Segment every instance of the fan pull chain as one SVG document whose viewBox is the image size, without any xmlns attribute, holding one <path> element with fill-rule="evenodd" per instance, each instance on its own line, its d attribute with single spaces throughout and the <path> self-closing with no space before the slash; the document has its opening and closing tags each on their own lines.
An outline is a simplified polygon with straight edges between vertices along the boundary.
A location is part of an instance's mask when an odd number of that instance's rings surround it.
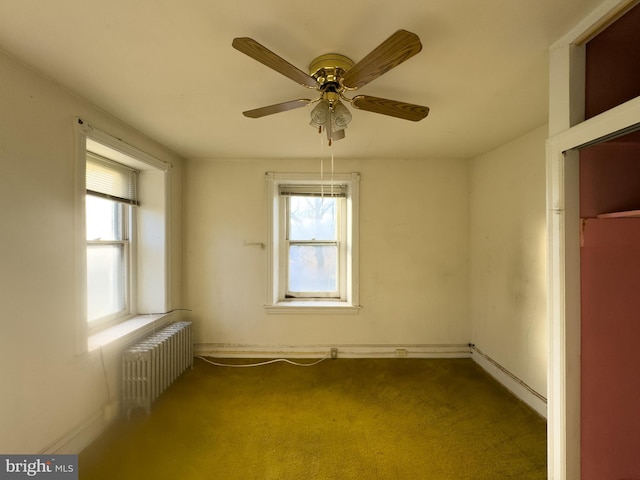
<svg viewBox="0 0 640 480">
<path fill-rule="evenodd" d="M 324 198 L 324 181 L 323 183 L 324 175 L 324 140 L 321 134 L 320 137 L 320 148 L 321 156 L 320 161 L 321 159 L 320 166 L 320 175 L 321 183 L 320 181 L 321 189 L 321 195 L 322 201 Z M 320 133 L 322 133 L 322 127 L 319 127 Z"/>
<path fill-rule="evenodd" d="M 333 199 L 334 189 L 334 153 L 332 148 L 331 153 L 331 196 Z"/>
</svg>

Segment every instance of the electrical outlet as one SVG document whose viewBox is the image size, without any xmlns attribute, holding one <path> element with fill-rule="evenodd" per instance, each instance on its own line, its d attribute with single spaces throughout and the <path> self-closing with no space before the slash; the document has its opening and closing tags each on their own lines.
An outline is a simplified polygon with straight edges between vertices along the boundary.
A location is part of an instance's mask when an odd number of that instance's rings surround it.
<svg viewBox="0 0 640 480">
<path fill-rule="evenodd" d="M 402 348 L 399 348 L 395 350 L 395 353 L 397 357 L 406 357 L 408 353 L 406 349 Z"/>
<path fill-rule="evenodd" d="M 337 359 L 338 355 L 338 349 L 336 348 L 331 348 L 331 358 L 333 359 Z"/>
</svg>

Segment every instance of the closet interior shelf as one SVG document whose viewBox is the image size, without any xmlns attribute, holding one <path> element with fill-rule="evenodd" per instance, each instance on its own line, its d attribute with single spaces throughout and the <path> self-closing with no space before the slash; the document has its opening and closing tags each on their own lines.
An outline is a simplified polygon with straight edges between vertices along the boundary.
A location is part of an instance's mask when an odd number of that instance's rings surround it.
<svg viewBox="0 0 640 480">
<path fill-rule="evenodd" d="M 597 215 L 597 218 L 605 219 L 606 218 L 627 218 L 640 217 L 640 210 L 630 210 L 628 211 L 624 211 L 608 213 L 601 214 Z"/>
</svg>

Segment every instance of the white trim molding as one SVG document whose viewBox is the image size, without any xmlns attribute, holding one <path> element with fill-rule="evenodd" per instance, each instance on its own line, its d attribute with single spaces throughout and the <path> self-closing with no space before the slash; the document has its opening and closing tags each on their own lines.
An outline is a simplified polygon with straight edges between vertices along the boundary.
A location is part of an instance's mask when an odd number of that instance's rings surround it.
<svg viewBox="0 0 640 480">
<path fill-rule="evenodd" d="M 113 136 L 94 127 L 80 118 L 74 118 L 74 127 L 76 132 L 86 137 L 93 147 L 99 150 L 94 152 L 125 164 L 132 164 L 135 168 L 144 170 L 150 167 L 166 172 L 172 169 L 171 164 L 158 159 L 135 147 Z M 99 149 L 105 147 L 109 153 L 103 154 Z"/>
<path fill-rule="evenodd" d="M 116 402 L 112 405 L 105 405 L 91 415 L 64 435 L 42 449 L 38 454 L 77 454 L 87 447 L 103 433 L 111 423 L 115 420 L 118 408 L 118 403 Z"/>
<path fill-rule="evenodd" d="M 471 358 L 500 383 L 510 391 L 517 397 L 543 417 L 547 419 L 547 399 L 528 385 L 507 369 L 479 349 L 473 344 L 470 349 L 472 354 Z"/>
<path fill-rule="evenodd" d="M 289 345 L 259 345 L 211 343 L 194 344 L 194 355 L 209 356 L 220 358 L 277 358 L 281 357 L 294 358 L 330 358 L 332 348 L 337 349 L 338 358 L 468 358 L 472 355 L 468 344 L 318 344 L 297 346 Z"/>
</svg>

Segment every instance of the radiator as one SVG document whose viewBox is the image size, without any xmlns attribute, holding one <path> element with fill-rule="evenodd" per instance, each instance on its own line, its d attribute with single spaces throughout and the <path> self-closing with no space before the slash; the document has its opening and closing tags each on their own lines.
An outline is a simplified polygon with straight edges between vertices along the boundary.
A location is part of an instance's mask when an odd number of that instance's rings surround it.
<svg viewBox="0 0 640 480">
<path fill-rule="evenodd" d="M 155 333 L 134 345 L 123 352 L 122 367 L 123 374 L 122 385 L 122 402 L 123 410 L 129 418 L 132 409 L 142 407 L 149 415 L 152 404 L 169 385 L 189 367 L 193 368 L 193 344 L 191 326 L 191 322 L 176 322 Z"/>
</svg>

